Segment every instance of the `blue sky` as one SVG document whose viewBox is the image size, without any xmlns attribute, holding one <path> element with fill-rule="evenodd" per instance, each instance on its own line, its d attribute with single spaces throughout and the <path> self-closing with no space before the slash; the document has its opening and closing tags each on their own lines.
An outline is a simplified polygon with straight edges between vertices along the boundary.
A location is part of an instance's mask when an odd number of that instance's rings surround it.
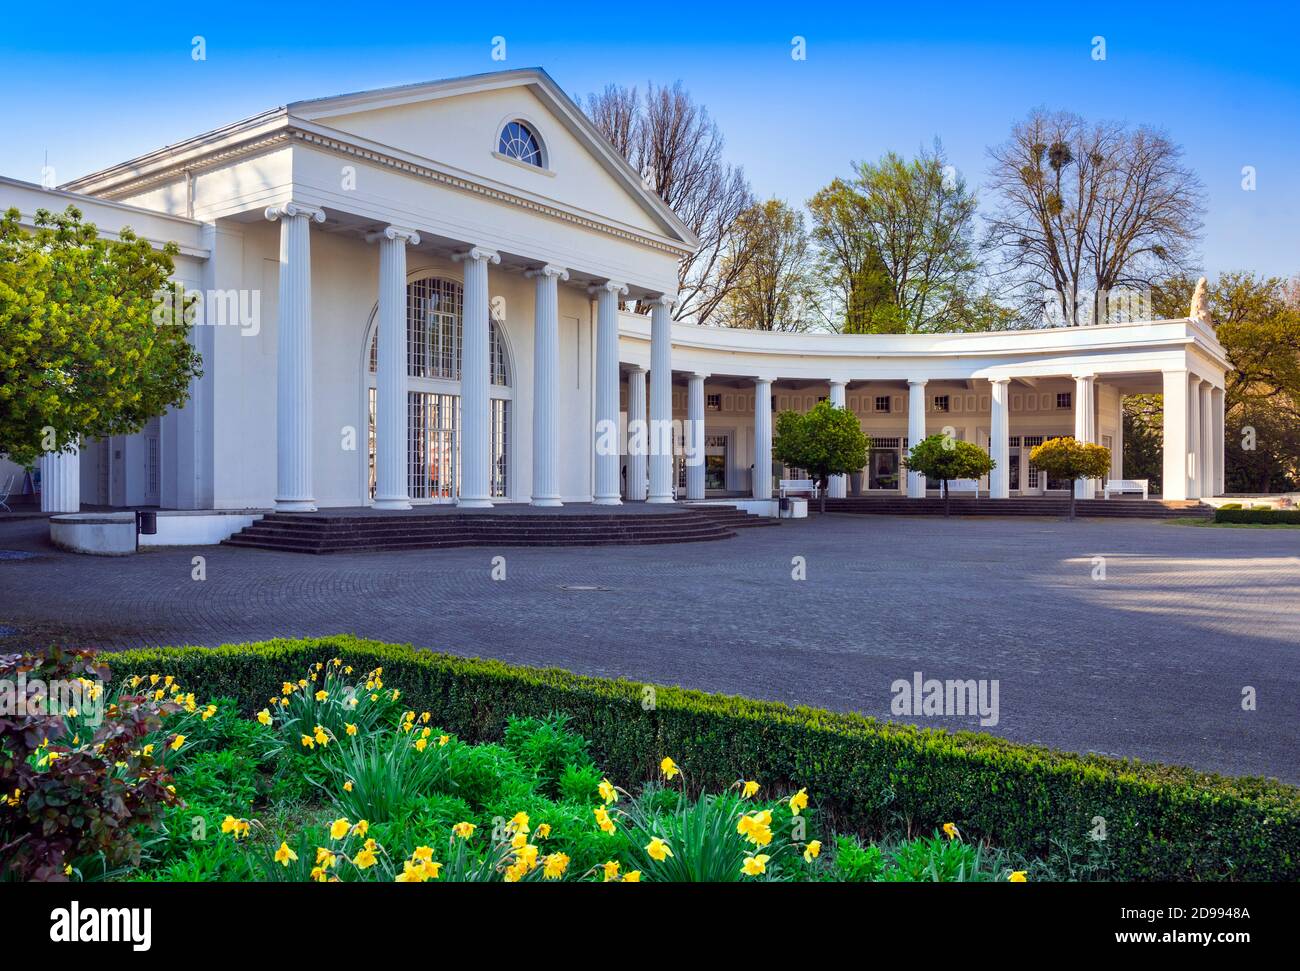
<svg viewBox="0 0 1300 971">
<path fill-rule="evenodd" d="M 987 169 L 986 147 L 1006 139 L 1012 124 L 1038 105 L 1163 128 L 1186 149 L 1186 160 L 1204 181 L 1209 201 L 1202 255 L 1208 272 L 1240 268 L 1289 276 L 1300 269 L 1300 4 L 1068 4 L 1069 10 L 1045 11 L 1046 5 L 982 5 L 751 3 L 729 7 L 637 3 L 301 4 L 267 1 L 258 4 L 228 3 L 207 10 L 64 4 L 48 15 L 34 4 L 9 5 L 0 26 L 0 174 L 38 182 L 47 156 L 60 182 L 288 101 L 508 67 L 544 66 L 569 93 L 583 96 L 611 83 L 682 82 L 716 117 L 727 139 L 730 159 L 743 165 L 757 193 L 800 203 L 853 162 L 891 150 L 910 153 L 940 136 L 953 162 L 978 189 Z M 1242 167 L 1250 164 L 1257 172 L 1256 191 L 1242 191 Z M 807 61 L 790 58 L 792 36 L 807 40 Z M 491 60 L 492 37 L 506 38 L 505 64 Z M 205 37 L 207 60 L 191 60 L 191 37 Z M 1105 37 L 1106 61 L 1092 60 L 1092 38 Z"/>
</svg>

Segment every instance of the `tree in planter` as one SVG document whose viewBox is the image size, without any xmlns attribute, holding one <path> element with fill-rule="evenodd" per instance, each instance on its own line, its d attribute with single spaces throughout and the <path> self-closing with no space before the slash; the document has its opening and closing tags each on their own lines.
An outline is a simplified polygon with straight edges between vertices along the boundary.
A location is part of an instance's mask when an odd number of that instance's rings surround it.
<svg viewBox="0 0 1300 971">
<path fill-rule="evenodd" d="M 949 482 L 956 479 L 977 479 L 988 474 L 996 465 L 989 454 L 975 444 L 959 440 L 947 435 L 932 435 L 915 444 L 905 458 L 903 463 L 907 470 L 924 474 L 928 477 L 942 481 L 946 516 L 950 516 L 950 503 Z"/>
<path fill-rule="evenodd" d="M 1069 519 L 1075 518 L 1075 498 L 1074 481 L 1081 479 L 1102 479 L 1109 474 L 1111 463 L 1110 450 L 1104 446 L 1079 442 L 1072 438 L 1053 438 L 1032 449 L 1030 456 L 1031 462 L 1050 476 L 1071 481 Z"/>
<path fill-rule="evenodd" d="M 0 452 L 24 467 L 33 464 L 42 452 L 69 449 L 81 439 L 135 433 L 150 419 L 186 401 L 191 380 L 199 375 L 200 358 L 189 342 L 185 306 L 162 304 L 158 296 L 168 288 L 177 246 L 168 243 L 160 252 L 125 228 L 117 241 L 101 238 L 94 224 L 82 222 L 81 212 L 71 206 L 63 213 L 37 212 L 33 232 L 22 228 L 16 208 L 0 214 Z"/>
<path fill-rule="evenodd" d="M 847 409 L 836 407 L 828 401 L 822 401 L 805 414 L 789 411 L 780 412 L 776 419 L 773 456 L 786 465 L 805 469 L 818 485 L 820 492 L 820 511 L 824 512 L 829 476 L 853 474 L 865 467 L 869 440 L 862 431 L 857 417 Z"/>
</svg>

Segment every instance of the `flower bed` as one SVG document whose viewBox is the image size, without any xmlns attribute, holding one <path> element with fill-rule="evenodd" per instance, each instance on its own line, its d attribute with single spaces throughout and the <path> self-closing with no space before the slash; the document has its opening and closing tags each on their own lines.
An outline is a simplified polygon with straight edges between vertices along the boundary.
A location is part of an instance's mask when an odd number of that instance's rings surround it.
<svg viewBox="0 0 1300 971">
<path fill-rule="evenodd" d="M 687 772 L 668 755 L 658 760 L 658 779 L 630 793 L 605 777 L 565 715 L 508 719 L 501 743 L 472 744 L 436 727 L 433 712 L 405 708 L 401 689 L 386 683 L 382 666 L 361 672 L 341 657 L 311 663 L 298 681 L 287 680 L 250 716 L 230 700 L 200 701 L 188 682 L 160 671 L 130 674 L 106 689 L 87 677 L 92 703 L 79 710 L 53 702 L 7 729 L 5 748 L 19 749 L 18 735 L 40 739 L 4 780 L 9 795 L 1 819 L 8 873 L 46 880 L 511 882 L 558 881 L 642 882 L 863 880 L 1025 881 L 1027 874 L 1004 863 L 1005 855 L 966 842 L 953 822 L 931 836 L 881 848 L 844 835 L 824 854 L 820 819 L 808 791 L 768 792 L 758 780 L 737 780 L 723 792 L 691 795 Z M 84 811 L 90 778 L 95 788 L 136 810 L 109 834 Z M 47 675 L 86 673 L 87 654 L 18 663 Z M 55 840 L 39 843 L 29 838 L 54 822 Z"/>
<path fill-rule="evenodd" d="M 563 713 L 566 730 L 589 740 L 592 764 L 655 811 L 669 811 L 657 779 L 660 760 L 669 754 L 685 767 L 690 797 L 705 793 L 733 816 L 736 780 L 759 780 L 782 845 L 797 849 L 801 842 L 780 830 L 784 818 L 777 797 L 807 789 L 818 830 L 803 835 L 839 850 L 835 832 L 851 837 L 834 856 L 838 873 L 878 873 L 874 862 L 897 860 L 899 833 L 934 832 L 951 820 L 967 838 L 954 843 L 1002 848 L 976 870 L 1000 876 L 1024 868 L 1034 877 L 1101 875 L 1122 879 L 1300 879 L 1300 790 L 1271 780 L 1222 778 L 1181 768 L 1062 753 L 971 733 L 946 734 L 817 710 L 456 657 L 346 637 L 222 647 L 142 650 L 107 656 L 116 676 L 170 675 L 208 696 L 232 699 L 209 722 L 228 718 L 267 730 L 251 718 L 270 701 L 309 666 L 337 658 L 358 672 L 382 667 L 384 681 L 402 692 L 394 703 L 404 711 L 431 712 L 431 738 L 444 736 L 472 764 L 494 768 L 520 758 L 507 726 Z M 272 782 L 248 786 L 248 804 L 271 808 L 257 821 L 282 838 L 307 866 L 318 847 L 288 840 L 294 820 L 320 830 L 323 793 L 303 770 L 303 762 L 322 753 L 302 744 L 303 735 L 316 741 L 314 723 L 272 765 Z M 470 803 L 471 819 L 456 802 L 438 817 L 448 828 L 461 820 L 484 826 L 526 811 L 534 825 L 543 818 L 523 803 L 474 793 L 472 778 L 434 800 L 460 799 Z M 582 824 L 583 840 L 592 840 L 591 806 L 566 796 L 557 780 L 520 796 L 569 806 L 567 827 Z M 329 753 L 349 737 L 323 721 Z M 572 871 L 594 858 L 564 847 Z M 784 877 L 801 871 L 770 852 Z M 884 840 L 880 847 L 863 846 L 854 836 Z M 619 865 L 651 872 L 630 856 Z M 221 742 L 221 756 L 235 758 L 235 746 Z M 632 796 L 620 796 L 619 811 L 631 811 Z M 360 812 L 338 813 L 355 824 Z M 702 812 L 695 800 L 680 808 Z M 254 816 L 224 809 L 238 820 Z"/>
</svg>

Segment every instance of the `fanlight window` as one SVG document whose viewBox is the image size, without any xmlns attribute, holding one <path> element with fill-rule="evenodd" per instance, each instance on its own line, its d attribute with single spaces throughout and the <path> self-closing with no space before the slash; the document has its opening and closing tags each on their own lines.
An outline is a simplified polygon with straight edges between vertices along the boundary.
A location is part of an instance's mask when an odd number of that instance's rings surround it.
<svg viewBox="0 0 1300 971">
<path fill-rule="evenodd" d="M 410 377 L 458 381 L 460 377 L 460 354 L 462 335 L 463 290 L 457 282 L 435 278 L 428 278 L 410 282 L 407 287 L 407 353 L 408 373 Z M 508 359 L 498 320 L 490 319 L 489 351 L 492 385 L 510 387 Z M 378 329 L 376 325 L 370 346 L 369 367 L 372 374 L 377 372 Z"/>
<path fill-rule="evenodd" d="M 526 164 L 543 167 L 543 160 L 540 141 L 534 132 L 526 125 L 519 121 L 512 121 L 505 125 L 501 133 L 498 150 L 500 154 Z"/>
</svg>

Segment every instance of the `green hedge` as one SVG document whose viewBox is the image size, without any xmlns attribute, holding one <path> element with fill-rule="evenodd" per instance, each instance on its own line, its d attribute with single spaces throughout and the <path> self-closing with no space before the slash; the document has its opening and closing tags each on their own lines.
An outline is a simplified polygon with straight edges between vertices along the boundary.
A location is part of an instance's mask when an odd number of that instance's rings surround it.
<svg viewBox="0 0 1300 971">
<path fill-rule="evenodd" d="M 1221 507 L 1215 510 L 1215 523 L 1261 524 L 1295 524 L 1300 525 L 1300 510 L 1262 509 L 1249 509 Z"/>
<path fill-rule="evenodd" d="M 250 713 L 261 708 L 285 680 L 298 680 L 309 663 L 338 656 L 361 672 L 382 665 L 385 686 L 399 688 L 410 709 L 433 711 L 436 723 L 470 742 L 500 739 L 507 716 L 568 712 L 611 779 L 622 786 L 653 777 L 660 757 L 670 755 L 684 768 L 693 787 L 721 788 L 742 777 L 759 779 L 769 791 L 803 786 L 836 824 L 865 831 L 905 821 L 924 833 L 948 820 L 1007 849 L 1041 856 L 1063 841 L 1078 850 L 1099 816 L 1105 820 L 1112 875 L 1122 879 L 1165 880 L 1199 879 L 1300 880 L 1300 789 L 1271 780 L 1226 778 L 1177 767 L 1063 753 L 974 733 L 924 730 L 854 715 L 625 681 L 583 677 L 558 669 L 528 668 L 340 636 L 318 639 L 203 648 L 141 649 L 106 656 L 115 679 L 131 674 L 173 674 L 202 697 L 230 696 Z"/>
</svg>

